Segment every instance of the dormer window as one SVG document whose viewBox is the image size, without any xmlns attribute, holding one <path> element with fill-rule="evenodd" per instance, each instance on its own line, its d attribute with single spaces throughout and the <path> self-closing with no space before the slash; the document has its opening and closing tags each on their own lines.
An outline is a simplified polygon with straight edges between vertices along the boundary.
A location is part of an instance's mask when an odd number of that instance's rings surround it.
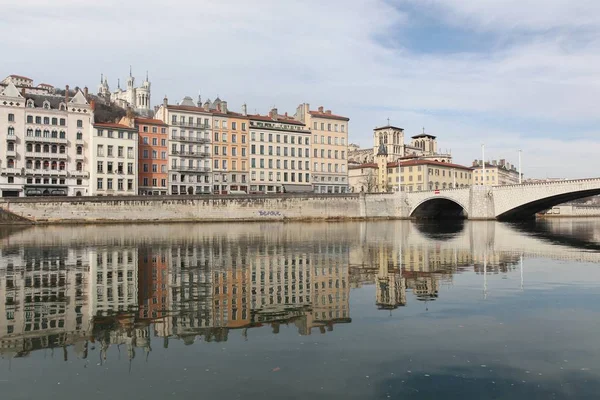
<svg viewBox="0 0 600 400">
<path fill-rule="evenodd" d="M 66 107 L 65 103 L 60 103 L 59 108 L 60 111 L 66 111 Z"/>
<path fill-rule="evenodd" d="M 35 107 L 34 102 L 32 99 L 28 99 L 26 104 L 27 108 L 33 108 Z"/>
<path fill-rule="evenodd" d="M 43 108 L 46 109 L 50 109 L 50 105 L 49 100 L 48 102 L 47 100 L 43 102 Z"/>
</svg>

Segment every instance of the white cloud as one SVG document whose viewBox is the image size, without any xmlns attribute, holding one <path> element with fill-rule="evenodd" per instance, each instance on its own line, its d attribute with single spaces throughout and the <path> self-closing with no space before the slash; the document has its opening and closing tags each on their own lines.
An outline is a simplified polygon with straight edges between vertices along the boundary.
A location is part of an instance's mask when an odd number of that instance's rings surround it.
<svg viewBox="0 0 600 400">
<path fill-rule="evenodd" d="M 153 103 L 159 103 L 166 93 L 172 103 L 186 95 L 225 98 L 234 110 L 246 101 L 250 111 L 266 112 L 274 104 L 281 111 L 293 112 L 298 103 L 308 101 L 314 106 L 322 105 L 351 118 L 351 141 L 371 145 L 371 129 L 388 118 L 407 129 L 407 136 L 420 131 L 421 125 L 437 134 L 442 148 L 452 148 L 457 162 L 468 163 L 479 156 L 479 144 L 485 140 L 494 156 L 516 160 L 516 149 L 523 148 L 531 175 L 594 176 L 593 168 L 600 169 L 600 161 L 593 157 L 582 163 L 581 151 L 591 154 L 599 148 L 593 132 L 580 130 L 576 126 L 591 125 L 598 120 L 595 102 L 600 96 L 600 43 L 598 39 L 600 3 L 547 0 L 522 3 L 516 0 L 400 0 L 395 7 L 383 0 L 275 1 L 224 0 L 217 2 L 184 0 L 168 2 L 153 0 L 86 2 L 68 0 L 58 5 L 35 0 L 12 2 L 2 0 L 4 13 L 0 20 L 5 30 L 19 33 L 0 37 L 4 57 L 0 74 L 19 73 L 59 85 L 87 85 L 93 90 L 102 71 L 114 88 L 118 77 L 125 78 L 130 63 L 139 79 L 148 68 L 153 86 Z M 408 46 L 386 47 L 381 44 L 385 38 L 396 37 L 404 25 L 412 22 L 402 6 L 416 3 L 446 24 L 512 38 L 510 45 L 484 53 L 413 54 Z M 562 139 L 555 130 L 547 140 L 531 134 L 536 120 L 545 125 L 572 126 Z M 530 121 L 521 128 L 502 126 L 501 120 Z M 564 161 L 572 160 L 574 166 L 564 171 Z M 489 114 L 494 123 L 482 123 Z"/>
</svg>

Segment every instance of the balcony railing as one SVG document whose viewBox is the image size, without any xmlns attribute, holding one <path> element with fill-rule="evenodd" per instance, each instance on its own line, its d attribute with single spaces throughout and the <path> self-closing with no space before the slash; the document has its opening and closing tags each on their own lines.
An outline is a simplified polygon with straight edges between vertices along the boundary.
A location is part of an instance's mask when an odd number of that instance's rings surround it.
<svg viewBox="0 0 600 400">
<path fill-rule="evenodd" d="M 206 129 L 210 128 L 208 124 L 180 121 L 173 121 L 172 120 L 171 125 L 176 126 L 189 128 L 200 129 Z"/>
<path fill-rule="evenodd" d="M 179 151 L 171 151 L 171 155 L 177 156 L 188 157 L 203 158 L 208 157 L 211 155 L 209 153 L 205 152 L 199 152 Z"/>
<path fill-rule="evenodd" d="M 25 157 L 28 158 L 52 159 L 55 159 L 66 160 L 68 156 L 66 153 L 51 153 L 43 152 L 45 153 L 35 152 L 25 152 Z"/>
<path fill-rule="evenodd" d="M 192 172 L 196 172 L 205 173 L 210 172 L 210 168 L 204 167 L 199 167 L 179 166 L 171 166 L 170 169 L 176 171 Z"/>
<path fill-rule="evenodd" d="M 67 171 L 65 170 L 55 170 L 51 169 L 47 168 L 49 169 L 25 169 L 25 175 L 34 175 L 53 176 L 67 176 Z"/>
<path fill-rule="evenodd" d="M 26 142 L 37 142 L 44 143 L 63 144 L 67 144 L 69 139 L 63 138 L 41 137 L 37 136 L 26 136 L 25 139 Z"/>
<path fill-rule="evenodd" d="M 9 141 L 17 141 L 17 136 L 13 134 L 11 135 L 7 135 L 6 140 Z"/>
<path fill-rule="evenodd" d="M 210 143 L 210 139 L 206 138 L 200 138 L 188 136 L 171 135 L 171 139 L 177 141 L 191 142 L 200 143 Z"/>
<path fill-rule="evenodd" d="M 2 170 L 2 174 L 5 175 L 19 175 L 22 173 L 22 169 L 20 168 L 3 168 Z"/>
<path fill-rule="evenodd" d="M 73 177 L 88 178 L 89 178 L 89 172 L 74 170 L 76 171 L 69 171 L 69 176 Z"/>
</svg>

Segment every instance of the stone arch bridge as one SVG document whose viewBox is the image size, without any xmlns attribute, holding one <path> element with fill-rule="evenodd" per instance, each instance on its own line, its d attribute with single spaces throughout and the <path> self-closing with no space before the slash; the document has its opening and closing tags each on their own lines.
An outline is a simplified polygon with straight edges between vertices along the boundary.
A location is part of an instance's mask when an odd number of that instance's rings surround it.
<svg viewBox="0 0 600 400">
<path fill-rule="evenodd" d="M 470 188 L 415 192 L 405 193 L 405 208 L 406 216 L 412 218 L 442 218 L 461 217 L 471 219 L 519 220 L 529 218 L 534 218 L 535 214 L 559 204 L 586 197 L 600 194 L 600 178 L 573 180 L 529 184 L 498 186 L 475 186 Z"/>
</svg>

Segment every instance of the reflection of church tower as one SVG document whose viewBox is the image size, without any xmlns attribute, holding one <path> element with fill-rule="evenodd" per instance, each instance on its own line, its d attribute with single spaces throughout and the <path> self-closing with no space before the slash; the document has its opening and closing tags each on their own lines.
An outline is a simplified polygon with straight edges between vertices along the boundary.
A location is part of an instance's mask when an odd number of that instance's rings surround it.
<svg viewBox="0 0 600 400">
<path fill-rule="evenodd" d="M 387 251 L 382 247 L 379 248 L 379 268 L 377 276 L 376 295 L 376 302 L 378 309 L 389 310 L 395 309 L 406 304 L 406 287 L 404 279 L 402 275 L 400 266 L 394 266 L 390 261 Z"/>
</svg>

